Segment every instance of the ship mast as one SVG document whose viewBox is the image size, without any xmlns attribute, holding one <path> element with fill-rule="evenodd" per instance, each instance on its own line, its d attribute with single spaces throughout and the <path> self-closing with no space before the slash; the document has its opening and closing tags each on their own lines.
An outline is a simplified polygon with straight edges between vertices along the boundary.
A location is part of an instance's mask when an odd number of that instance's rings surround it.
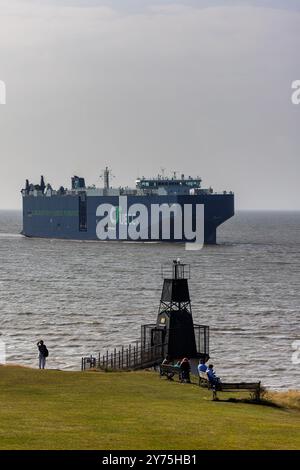
<svg viewBox="0 0 300 470">
<path fill-rule="evenodd" d="M 109 179 L 110 171 L 108 167 L 106 167 L 104 171 L 104 187 L 105 189 L 109 189 Z"/>
<path fill-rule="evenodd" d="M 110 177 L 115 177 L 112 174 L 111 170 L 107 165 L 103 171 L 102 169 L 102 175 L 99 177 L 103 179 L 104 185 L 104 189 L 107 190 L 110 188 Z"/>
</svg>

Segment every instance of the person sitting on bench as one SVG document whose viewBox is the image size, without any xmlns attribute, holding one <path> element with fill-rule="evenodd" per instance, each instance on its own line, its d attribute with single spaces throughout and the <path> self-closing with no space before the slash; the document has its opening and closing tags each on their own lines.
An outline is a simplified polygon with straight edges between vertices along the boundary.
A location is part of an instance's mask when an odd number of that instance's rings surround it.
<svg viewBox="0 0 300 470">
<path fill-rule="evenodd" d="M 184 383 L 190 383 L 190 364 L 188 358 L 183 358 L 180 364 L 181 376 L 181 382 Z"/>
<path fill-rule="evenodd" d="M 170 364 L 170 358 L 168 354 L 162 362 L 162 364 Z"/>
<path fill-rule="evenodd" d="M 162 371 L 162 369 L 160 369 L 160 376 L 166 375 L 169 380 L 172 380 L 173 376 L 175 375 L 174 372 L 170 371 L 166 372 Z M 163 359 L 162 365 L 172 365 L 171 359 L 169 355 L 167 355 L 164 360 Z"/>
<path fill-rule="evenodd" d="M 216 376 L 216 375 L 213 369 L 213 364 L 209 364 L 209 365 L 206 372 L 208 377 L 209 383 L 213 386 L 220 385 L 221 383 L 220 378 Z"/>
<path fill-rule="evenodd" d="M 207 367 L 205 363 L 204 359 L 200 359 L 198 367 L 198 370 L 199 376 L 201 372 L 204 373 L 208 372 L 207 371 Z"/>
</svg>

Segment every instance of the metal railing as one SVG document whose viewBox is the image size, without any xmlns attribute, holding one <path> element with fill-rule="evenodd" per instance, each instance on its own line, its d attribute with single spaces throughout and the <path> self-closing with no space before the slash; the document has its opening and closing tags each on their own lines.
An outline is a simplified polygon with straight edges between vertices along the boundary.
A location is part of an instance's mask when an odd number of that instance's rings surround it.
<svg viewBox="0 0 300 470">
<path fill-rule="evenodd" d="M 112 350 L 108 350 L 103 354 L 99 353 L 98 357 L 90 356 L 82 357 L 81 370 L 91 369 L 95 368 L 105 370 L 136 370 L 154 366 L 160 364 L 165 357 L 168 351 L 168 343 L 161 342 L 163 339 L 162 335 L 153 336 L 152 331 L 156 332 L 155 325 L 149 324 L 142 327 L 141 341 L 136 341 L 127 347 L 115 348 Z M 209 327 L 195 324 L 194 328 L 196 352 L 197 357 L 209 358 Z M 154 340 L 157 344 L 153 345 Z"/>
<path fill-rule="evenodd" d="M 165 350 L 166 344 L 161 344 L 153 346 L 149 345 L 146 347 L 142 347 L 141 342 L 136 341 L 135 344 L 130 344 L 127 348 L 123 347 L 119 349 L 115 348 L 112 352 L 107 350 L 104 354 L 99 353 L 97 358 L 92 356 L 84 357 L 82 359 L 82 364 L 81 369 L 85 370 L 89 368 L 96 368 L 104 370 L 132 370 L 150 367 L 160 363 L 163 359 L 165 355 Z"/>
<path fill-rule="evenodd" d="M 202 355 L 209 356 L 209 326 L 205 325 L 194 324 L 194 329 L 196 345 L 197 353 Z"/>
</svg>

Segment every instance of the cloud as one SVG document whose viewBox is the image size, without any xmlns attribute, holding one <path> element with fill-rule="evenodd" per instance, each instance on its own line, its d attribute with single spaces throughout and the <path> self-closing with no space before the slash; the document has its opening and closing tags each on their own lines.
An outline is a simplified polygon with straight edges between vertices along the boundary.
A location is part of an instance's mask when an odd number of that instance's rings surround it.
<svg viewBox="0 0 300 470">
<path fill-rule="evenodd" d="M 90 183 L 96 182 L 102 168 L 109 162 L 117 176 L 116 184 L 133 184 L 137 174 L 156 174 L 162 166 L 187 173 L 201 173 L 207 186 L 211 184 L 217 189 L 233 189 L 237 194 L 237 207 L 300 208 L 297 175 L 299 171 L 299 109 L 290 103 L 290 83 L 299 77 L 300 67 L 297 51 L 300 47 L 299 14 L 293 11 L 249 6 L 220 6 L 220 2 L 209 8 L 196 8 L 191 1 L 173 5 L 143 3 L 146 8 L 134 12 L 117 8 L 116 2 L 93 2 L 89 7 L 81 8 L 81 2 L 64 3 L 1 1 L 2 15 L 0 19 L 0 78 L 7 83 L 7 105 L 0 108 L 0 149 L 3 171 L 0 199 L 3 206 L 20 206 L 18 191 L 25 177 L 36 180 L 44 172 L 54 185 L 67 184 L 72 172 L 82 173 Z"/>
</svg>

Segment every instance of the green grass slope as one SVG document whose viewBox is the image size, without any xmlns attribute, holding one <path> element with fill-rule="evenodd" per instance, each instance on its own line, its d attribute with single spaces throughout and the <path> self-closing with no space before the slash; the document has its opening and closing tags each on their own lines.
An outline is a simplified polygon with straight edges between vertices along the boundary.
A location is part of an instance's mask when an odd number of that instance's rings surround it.
<svg viewBox="0 0 300 470">
<path fill-rule="evenodd" d="M 300 411 L 290 410 L 253 404 L 211 401 L 211 395 L 207 390 L 191 385 L 168 381 L 151 372 L 107 373 L 95 373 L 67 372 L 47 370 L 43 371 L 16 367 L 0 367 L 0 449 L 215 449 L 296 449 L 300 447 Z"/>
</svg>

